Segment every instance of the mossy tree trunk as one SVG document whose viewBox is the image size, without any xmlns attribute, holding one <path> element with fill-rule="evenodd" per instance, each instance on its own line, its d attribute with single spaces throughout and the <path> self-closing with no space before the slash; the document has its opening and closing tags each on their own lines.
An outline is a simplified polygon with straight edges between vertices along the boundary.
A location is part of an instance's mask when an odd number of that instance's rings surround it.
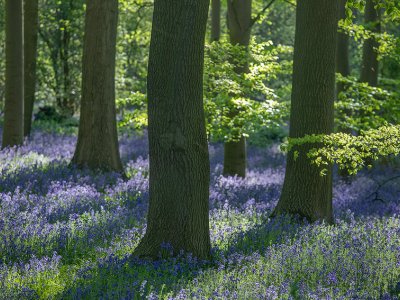
<svg viewBox="0 0 400 300">
<path fill-rule="evenodd" d="M 251 18 L 252 0 L 228 0 L 228 18 L 227 18 L 230 41 L 234 45 L 238 44 L 247 47 L 250 40 L 252 20 Z M 238 141 L 225 142 L 224 147 L 224 163 L 223 174 L 226 176 L 233 176 L 246 177 L 246 141 L 245 137 L 241 137 Z M 243 66 L 245 67 L 236 68 L 236 72 L 241 73 L 248 72 L 248 66 Z"/>
<path fill-rule="evenodd" d="M 37 41 L 38 33 L 38 0 L 24 0 L 24 136 L 30 136 L 32 120 L 32 115 L 35 98 L 36 76 Z"/>
<path fill-rule="evenodd" d="M 134 253 L 135 256 L 156 258 L 163 249 L 163 244 L 169 244 L 174 250 L 174 254 L 178 254 L 181 249 L 201 258 L 208 258 L 210 254 L 209 219 L 209 160 L 203 106 L 203 67 L 205 34 L 209 4 L 209 0 L 155 0 L 148 71 L 148 129 L 150 160 L 150 172 L 149 185 L 150 199 L 146 233 Z"/>
<path fill-rule="evenodd" d="M 82 93 L 78 141 L 72 163 L 82 167 L 112 171 L 123 172 L 119 151 L 116 120 L 115 97 L 115 64 L 118 11 L 118 0 L 87 0 L 83 56 Z"/>
<path fill-rule="evenodd" d="M 364 41 L 362 58 L 360 80 L 361 82 L 365 82 L 372 86 L 377 86 L 378 82 L 378 75 L 379 69 L 378 54 L 376 50 L 379 46 L 379 44 L 373 37 Z M 377 33 L 381 32 L 380 13 L 380 9 L 375 9 L 375 2 L 372 0 L 367 0 L 365 10 L 365 26 L 370 30 Z"/>
<path fill-rule="evenodd" d="M 24 109 L 23 105 L 24 97 L 24 74 L 23 21 L 23 0 L 5 0 L 5 10 L 6 50 L 5 98 L 4 115 L 4 123 L 2 141 L 2 148 L 9 146 L 21 145 L 23 142 L 23 123 Z"/>
<path fill-rule="evenodd" d="M 335 91 L 335 63 L 337 36 L 338 2 L 330 0 L 297 0 L 293 80 L 290 121 L 290 138 L 302 137 L 308 134 L 332 134 Z M 293 149 L 300 152 L 296 159 L 293 150 L 288 154 L 285 178 L 281 196 L 273 215 L 285 213 L 297 214 L 312 221 L 318 220 L 333 221 L 332 210 L 332 166 L 327 167 L 327 176 L 320 176 L 320 169 L 312 165 L 306 154 L 309 149 L 318 145 L 303 145 Z"/>
</svg>

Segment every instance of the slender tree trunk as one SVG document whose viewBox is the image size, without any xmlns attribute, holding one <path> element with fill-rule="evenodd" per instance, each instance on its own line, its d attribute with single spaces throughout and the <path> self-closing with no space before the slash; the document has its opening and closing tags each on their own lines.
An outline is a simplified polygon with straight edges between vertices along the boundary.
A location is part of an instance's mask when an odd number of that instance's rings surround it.
<svg viewBox="0 0 400 300">
<path fill-rule="evenodd" d="M 155 0 L 148 71 L 148 128 L 150 159 L 150 177 L 149 181 L 150 199 L 146 233 L 133 255 L 155 259 L 163 249 L 163 245 L 168 244 L 173 247 L 174 254 L 178 254 L 181 249 L 201 258 L 208 258 L 210 254 L 209 219 L 209 161 L 203 105 L 203 73 L 204 43 L 209 4 L 209 0 Z"/>
<path fill-rule="evenodd" d="M 70 69 L 68 60 L 69 58 L 69 46 L 70 40 L 69 35 L 69 29 L 65 28 L 62 33 L 62 43 L 63 47 L 61 49 L 62 53 L 61 54 L 63 75 L 63 88 L 64 108 L 64 112 L 66 117 L 72 117 L 75 111 L 75 105 L 74 100 L 71 96 L 71 86 Z"/>
<path fill-rule="evenodd" d="M 73 1 L 71 0 L 67 2 L 60 3 L 57 12 L 56 17 L 58 24 L 58 29 L 56 33 L 55 44 L 53 47 L 55 49 L 53 57 L 56 59 L 53 63 L 53 68 L 56 75 L 57 95 L 57 108 L 62 116 L 68 118 L 73 116 L 75 112 L 75 99 L 71 93 L 70 57 L 70 28 L 65 24 L 67 20 L 71 20 L 73 8 Z"/>
<path fill-rule="evenodd" d="M 119 153 L 116 119 L 115 98 L 115 64 L 118 11 L 118 0 L 87 0 L 83 57 L 82 93 L 78 141 L 72 162 L 80 166 L 86 166 L 92 169 L 99 169 L 123 172 L 123 169 Z"/>
<path fill-rule="evenodd" d="M 349 36 L 345 33 L 340 32 L 338 35 L 337 43 L 336 66 L 336 72 L 344 76 L 350 76 L 349 53 Z M 347 0 L 339 0 L 339 20 L 346 19 L 345 7 Z M 337 95 L 345 89 L 342 83 L 338 83 L 336 88 L 337 92 Z"/>
<path fill-rule="evenodd" d="M 336 66 L 336 72 L 341 74 L 343 76 L 350 76 L 349 51 L 349 36 L 345 33 L 339 31 L 337 41 Z M 347 0 L 339 0 L 339 20 L 346 19 L 346 4 Z M 338 98 L 338 95 L 345 90 L 345 85 L 342 83 L 336 83 L 336 98 Z M 340 169 L 339 174 L 345 181 L 349 181 L 349 174 L 347 169 Z M 338 128 L 339 132 L 351 133 L 351 131 L 347 128 Z M 352 113 L 348 110 L 345 114 L 349 115 Z"/>
<path fill-rule="evenodd" d="M 293 81 L 289 137 L 294 138 L 302 137 L 308 134 L 332 134 L 335 91 L 335 61 L 337 36 L 338 2 L 330 0 L 297 0 L 294 60 Z M 288 153 L 286 173 L 281 197 L 275 210 L 274 215 L 285 213 L 298 214 L 312 221 L 318 220 L 333 221 L 332 210 L 332 167 L 327 165 L 328 171 L 326 176 L 320 176 L 320 169 L 312 165 L 306 154 L 309 149 L 318 145 L 303 145 L 293 149 L 300 153 L 296 160 L 293 150 Z"/>
<path fill-rule="evenodd" d="M 23 34 L 23 0 L 5 0 L 6 30 L 6 68 L 5 91 L 4 124 L 2 144 L 2 148 L 9 146 L 19 145 L 23 143 L 23 135 L 24 131 L 23 124 L 24 112 L 23 108 L 24 100 L 24 75 Z"/>
<path fill-rule="evenodd" d="M 238 44 L 246 47 L 249 45 L 251 30 L 251 16 L 252 0 L 228 0 L 228 18 L 227 18 L 229 34 L 231 43 L 235 45 Z M 238 141 L 230 142 L 226 142 L 224 145 L 224 167 L 223 174 L 227 176 L 232 176 L 237 175 L 241 177 L 246 177 L 246 141 L 245 137 L 241 137 Z M 248 72 L 248 66 L 237 68 L 235 72 L 242 73 Z"/>
<path fill-rule="evenodd" d="M 38 0 L 24 0 L 24 76 L 24 136 L 30 135 L 31 130 L 33 106 L 35 99 L 36 75 L 37 42 L 38 32 Z"/>
<path fill-rule="evenodd" d="M 220 26 L 221 6 L 221 0 L 211 0 L 211 41 L 219 41 L 220 37 Z"/>
<path fill-rule="evenodd" d="M 60 49 L 60 57 L 62 61 L 62 69 L 63 93 L 62 91 L 63 97 L 63 113 L 65 117 L 72 117 L 75 112 L 75 99 L 71 92 L 71 80 L 69 56 L 70 44 L 70 29 L 65 27 L 62 33 L 62 46 Z M 72 10 L 71 6 L 69 11 Z M 70 1 L 70 6 L 72 5 Z"/>
<path fill-rule="evenodd" d="M 375 48 L 379 47 L 379 43 L 377 43 L 375 39 L 371 38 L 364 41 L 363 50 L 361 69 L 360 81 L 368 83 L 371 86 L 377 86 L 378 82 L 378 75 L 379 69 L 378 54 Z M 377 10 L 374 6 L 375 4 L 373 0 L 367 0 L 365 10 L 365 21 L 366 27 L 372 31 L 377 33 L 381 32 L 380 13 L 379 9 Z"/>
</svg>

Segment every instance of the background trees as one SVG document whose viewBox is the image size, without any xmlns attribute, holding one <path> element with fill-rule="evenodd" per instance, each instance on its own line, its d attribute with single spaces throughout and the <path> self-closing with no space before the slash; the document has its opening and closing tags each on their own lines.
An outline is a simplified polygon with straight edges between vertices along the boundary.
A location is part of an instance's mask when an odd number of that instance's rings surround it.
<svg viewBox="0 0 400 300">
<path fill-rule="evenodd" d="M 212 0 L 211 3 L 211 41 L 217 41 L 220 39 L 221 29 L 221 0 Z"/>
<path fill-rule="evenodd" d="M 360 82 L 367 82 L 371 86 L 377 86 L 378 82 L 379 67 L 378 56 L 378 52 L 379 43 L 373 38 L 368 38 L 364 41 L 363 48 L 363 52 L 361 65 L 361 69 Z M 365 13 L 365 24 L 366 28 L 375 33 L 380 33 L 381 29 L 380 18 L 380 8 L 375 8 L 376 4 L 373 0 L 366 0 Z"/>
<path fill-rule="evenodd" d="M 249 46 L 252 23 L 251 15 L 252 1 L 250 0 L 234 0 L 232 1 L 228 1 L 227 18 L 227 24 L 230 40 L 233 45 L 237 44 L 245 47 Z M 237 175 L 244 178 L 246 174 L 246 140 L 243 136 L 237 141 L 230 141 L 225 143 L 224 148 L 224 175 L 230 175 L 232 176 Z M 244 64 L 240 66 L 237 66 L 235 71 L 239 73 L 244 73 L 248 72 L 248 64 Z M 239 112 L 231 111 L 230 113 L 232 117 Z"/>
<path fill-rule="evenodd" d="M 35 99 L 36 83 L 36 72 L 37 50 L 38 26 L 39 28 L 38 19 L 38 0 L 25 0 L 24 3 L 24 136 L 28 136 L 31 131 L 31 127 L 33 108 Z"/>
<path fill-rule="evenodd" d="M 44 116 L 69 126 L 62 129 L 71 132 L 77 131 L 78 117 L 82 118 L 76 154 L 73 160 L 76 164 L 122 172 L 123 168 L 119 157 L 114 115 L 116 115 L 121 132 L 128 133 L 148 128 L 146 87 L 148 52 L 153 4 L 151 0 L 122 0 L 119 7 L 120 19 L 115 45 L 117 51 L 111 55 L 113 45 L 105 43 L 102 39 L 85 43 L 82 48 L 84 17 L 84 0 L 40 0 L 26 2 L 25 85 L 25 134 L 29 132 L 33 99 L 37 96 L 33 111 L 38 121 Z M 286 136 L 288 105 L 291 93 L 294 99 L 314 98 L 308 95 L 295 95 L 311 76 L 299 81 L 303 76 L 295 75 L 293 92 L 291 77 L 293 46 L 299 51 L 315 53 L 316 57 L 326 51 L 317 45 L 306 51 L 302 47 L 293 43 L 295 1 L 254 1 L 213 1 L 207 41 L 219 39 L 219 44 L 206 44 L 206 71 L 204 75 L 204 103 L 208 140 L 225 142 L 224 176 L 238 175 L 244 178 L 246 169 L 246 144 L 262 146 L 272 142 L 281 142 Z M 396 127 L 387 127 L 386 122 L 396 124 L 400 118 L 397 107 L 400 72 L 398 66 L 400 45 L 398 19 L 398 3 L 394 1 L 377 1 L 349 0 L 340 2 L 340 32 L 337 47 L 338 92 L 335 113 L 336 126 L 339 130 L 363 136 L 362 130 L 396 131 Z M 319 124 L 303 126 L 293 121 L 289 143 L 299 145 L 300 136 L 309 133 L 325 133 L 326 129 L 314 130 Z M 41 20 L 39 30 L 37 58 L 37 90 L 35 94 L 34 62 L 35 28 L 37 24 L 37 4 Z M 327 157 L 319 157 L 324 163 L 337 161 L 339 151 L 331 155 L 329 149 L 316 147 Z M 313 139 L 305 136 L 306 143 L 323 142 L 332 138 L 336 148 L 341 140 L 334 136 Z M 103 49 L 102 55 L 84 55 L 85 65 L 82 73 L 81 64 L 82 51 L 93 53 L 95 49 Z M 77 114 L 79 107 L 81 72 L 84 76 L 81 115 Z M 299 112 L 295 104 L 291 110 L 293 120 L 307 114 L 306 110 Z M 111 56 L 117 56 L 115 83 L 109 67 L 113 67 Z M 5 72 L 0 72 L 0 99 L 4 91 Z M 358 162 L 341 160 L 355 165 L 357 171 L 363 160 L 358 156 Z M 17 116 L 6 112 L 4 128 L 10 128 L 8 116 Z M 2 18 L 0 40 L 5 38 L 5 25 Z M 88 113 L 89 102 L 97 104 L 92 106 L 95 114 Z M 12 129 L 17 131 L 22 121 L 18 119 Z M 37 126 L 53 127 L 47 123 L 35 122 Z M 21 107 L 13 105 L 11 110 L 18 110 L 20 119 Z M 0 59 L 0 70 L 4 69 L 5 59 Z M 324 99 L 326 89 L 318 89 Z M 306 161 L 302 154 L 300 150 L 298 160 Z M 112 103 L 115 96 L 117 107 L 115 111 Z M 0 56 L 5 52 L 0 42 Z M 312 62 L 306 64 L 310 70 L 314 67 Z M 364 79 L 372 74 L 375 80 Z M 107 67 L 100 62 L 108 60 Z M 10 105 L 5 105 L 6 111 L 10 111 Z M 296 157 L 298 150 L 292 149 Z M 316 69 L 309 74 L 321 71 Z M 219 15 L 228 15 L 226 19 Z"/>
<path fill-rule="evenodd" d="M 341 74 L 343 76 L 350 76 L 349 45 L 349 35 L 344 32 L 339 32 L 338 35 L 337 42 L 336 65 L 336 72 Z M 346 4 L 347 0 L 339 0 L 339 20 L 342 20 L 346 18 Z M 337 84 L 337 94 L 343 91 L 344 88 L 343 83 L 339 82 Z"/>
<path fill-rule="evenodd" d="M 40 38 L 39 40 L 38 75 L 40 90 L 44 92 L 39 94 L 39 98 L 47 104 L 53 103 L 60 115 L 64 117 L 71 117 L 76 111 L 79 105 L 82 65 L 81 67 L 82 53 L 82 46 L 84 27 L 84 0 L 68 0 L 64 1 L 42 0 L 39 7 L 41 24 L 39 31 Z"/>
<path fill-rule="evenodd" d="M 391 298 L 400 296 L 399 276 L 400 218 L 399 182 L 400 126 L 400 2 L 396 0 L 346 0 L 243 0 L 213 1 L 214 9 L 206 30 L 208 0 L 156 0 L 154 14 L 152 0 L 38 0 L 41 18 L 38 42 L 38 75 L 32 134 L 19 146 L 0 150 L 0 298 L 11 299 L 197 298 L 319 298 Z M 24 73 L 29 83 L 22 84 L 22 11 L 16 2 L 7 2 L 19 15 L 7 23 L 7 37 L 19 44 L 12 53 L 7 44 L 7 73 L 4 69 L 4 19 L 0 21 L 0 99 L 7 81 L 6 117 L 0 116 L 0 130 L 6 135 L 18 127 L 19 143 L 22 139 L 22 95 L 24 87 L 34 99 L 34 72 Z M 360 80 L 364 52 L 370 41 L 379 66 L 377 87 Z M 335 176 L 335 200 L 332 204 L 333 163 L 353 174 L 362 170 L 361 174 L 345 182 Z M 36 17 L 31 19 L 30 1 L 25 3 L 25 27 L 33 39 Z M 381 32 L 363 19 L 370 8 L 379 12 Z M 34 42 L 25 44 L 25 70 L 34 62 Z M 338 224 L 305 224 L 292 215 L 333 223 L 333 214 Z M 373 168 L 375 159 L 394 157 L 388 163 L 366 172 L 363 167 Z M 19 33 L 11 36 L 9 23 L 16 22 Z M 20 93 L 10 98 L 10 81 Z M 339 91 L 334 102 L 335 68 Z M 246 175 L 246 142 L 249 150 L 248 171 Z M 336 43 L 338 16 L 341 39 Z M 28 112 L 25 124 L 29 126 L 32 112 Z M 296 38 L 294 27 L 295 9 L 297 13 Z"/>
</svg>

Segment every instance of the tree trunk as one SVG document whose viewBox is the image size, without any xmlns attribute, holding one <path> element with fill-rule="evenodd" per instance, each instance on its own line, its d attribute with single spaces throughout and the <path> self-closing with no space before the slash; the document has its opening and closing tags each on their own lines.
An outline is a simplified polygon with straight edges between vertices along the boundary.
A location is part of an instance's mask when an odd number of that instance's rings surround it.
<svg viewBox="0 0 400 300">
<path fill-rule="evenodd" d="M 166 243 L 173 248 L 174 254 L 178 254 L 181 249 L 200 258 L 208 258 L 210 254 L 209 219 L 209 161 L 203 105 L 203 75 L 204 43 L 209 4 L 209 0 L 155 0 L 148 70 L 148 130 L 150 157 L 150 174 L 149 185 L 150 199 L 146 234 L 135 251 L 134 256 L 157 258 Z"/>
<path fill-rule="evenodd" d="M 330 0 L 297 0 L 293 80 L 289 136 L 294 139 L 310 134 L 332 134 L 335 91 L 335 61 L 337 36 L 338 2 Z M 320 169 L 312 165 L 306 154 L 309 149 L 318 145 L 302 145 L 288 153 L 286 173 L 281 197 L 275 210 L 274 215 L 285 213 L 297 214 L 312 221 L 318 220 L 333 221 L 332 210 L 332 166 L 327 166 L 328 171 L 326 176 L 320 176 Z M 294 151 L 299 151 L 299 155 L 296 160 Z"/>
<path fill-rule="evenodd" d="M 23 0 L 5 0 L 6 30 L 6 68 L 5 91 L 4 124 L 2 144 L 2 148 L 9 146 L 19 145 L 23 143 L 23 136 L 24 130 L 23 125 L 24 111 L 23 107 L 24 97 L 24 74 L 23 35 Z"/>
<path fill-rule="evenodd" d="M 36 76 L 37 41 L 38 33 L 38 0 L 24 0 L 24 76 L 24 136 L 30 135 L 31 130 L 33 106 L 35 98 Z"/>
<path fill-rule="evenodd" d="M 379 47 L 379 43 L 373 38 L 364 41 L 363 50 L 361 69 L 360 81 L 368 83 L 371 86 L 377 86 L 378 82 L 378 75 L 379 69 L 378 54 L 375 48 Z M 373 32 L 379 33 L 381 32 L 380 13 L 379 8 L 377 11 L 374 7 L 375 4 L 373 0 L 367 0 L 365 10 L 365 26 Z"/>
<path fill-rule="evenodd" d="M 72 21 L 73 15 L 73 0 L 69 0 L 68 2 L 61 2 L 58 6 L 56 17 L 58 24 L 58 29 L 56 33 L 56 42 L 53 46 L 55 52 L 53 56 L 56 60 L 53 66 L 56 78 L 57 94 L 57 107 L 61 115 L 65 118 L 69 118 L 74 115 L 76 106 L 75 98 L 71 92 L 72 84 L 70 70 L 70 58 L 71 42 L 70 25 L 66 25 L 66 22 Z"/>
<path fill-rule="evenodd" d="M 346 33 L 340 32 L 338 34 L 337 44 L 336 65 L 336 72 L 344 76 L 350 76 L 349 55 L 349 37 Z M 339 0 L 339 20 L 345 19 L 346 17 L 345 7 L 347 0 Z M 338 83 L 336 88 L 337 92 L 337 95 L 345 89 L 342 83 Z"/>
<path fill-rule="evenodd" d="M 86 166 L 92 169 L 110 170 L 119 172 L 123 172 L 122 164 L 120 159 L 116 120 L 115 97 L 115 64 L 118 11 L 118 0 L 87 0 L 83 57 L 82 93 L 78 141 L 72 162 L 80 166 Z"/>
<path fill-rule="evenodd" d="M 349 36 L 345 33 L 339 31 L 337 41 L 336 66 L 336 72 L 339 73 L 343 76 L 350 76 L 349 51 Z M 347 0 L 339 0 L 339 20 L 346 19 L 346 4 Z M 347 183 L 350 178 L 347 169 L 339 169 L 339 174 Z M 336 99 L 338 99 L 338 95 L 345 90 L 345 85 L 342 83 L 336 83 Z M 338 131 L 348 133 L 352 131 L 347 128 L 338 128 Z M 348 110 L 345 114 L 349 115 L 352 113 Z"/>
<path fill-rule="evenodd" d="M 219 41 L 220 37 L 220 25 L 221 5 L 221 0 L 211 0 L 211 41 Z"/>
<path fill-rule="evenodd" d="M 252 0 L 228 0 L 228 18 L 227 18 L 229 34 L 231 43 L 234 45 L 238 44 L 246 47 L 249 45 L 251 30 L 251 16 Z M 246 177 L 246 141 L 245 137 L 241 137 L 239 141 L 227 142 L 224 145 L 224 167 L 223 174 L 226 176 L 232 176 L 237 175 L 240 177 Z M 235 72 L 242 73 L 248 72 L 248 66 L 237 68 Z"/>
</svg>

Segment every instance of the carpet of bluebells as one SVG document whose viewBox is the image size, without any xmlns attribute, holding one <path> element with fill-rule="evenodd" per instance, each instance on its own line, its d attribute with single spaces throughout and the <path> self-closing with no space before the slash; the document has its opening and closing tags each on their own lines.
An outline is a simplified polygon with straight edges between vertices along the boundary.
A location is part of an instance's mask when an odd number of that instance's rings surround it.
<svg viewBox="0 0 400 300">
<path fill-rule="evenodd" d="M 284 156 L 277 146 L 248 149 L 249 170 L 247 179 L 221 177 L 222 145 L 210 145 L 212 178 L 210 186 L 210 222 L 213 257 L 212 261 L 200 261 L 185 252 L 176 258 L 168 258 L 168 245 L 155 263 L 132 258 L 131 254 L 145 231 L 148 200 L 148 165 L 146 136 L 120 136 L 121 155 L 126 167 L 127 180 L 114 173 L 100 174 L 68 166 L 77 140 L 74 135 L 63 135 L 36 130 L 33 135 L 22 147 L 2 150 L 0 156 L 0 299 L 400 299 L 400 179 L 390 181 L 380 189 L 378 195 L 373 193 L 380 184 L 400 171 L 397 166 L 385 165 L 360 174 L 349 184 L 335 177 L 334 199 L 335 225 L 331 226 L 321 223 L 313 224 L 287 217 L 268 218 L 277 202 L 284 176 Z"/>
</svg>

